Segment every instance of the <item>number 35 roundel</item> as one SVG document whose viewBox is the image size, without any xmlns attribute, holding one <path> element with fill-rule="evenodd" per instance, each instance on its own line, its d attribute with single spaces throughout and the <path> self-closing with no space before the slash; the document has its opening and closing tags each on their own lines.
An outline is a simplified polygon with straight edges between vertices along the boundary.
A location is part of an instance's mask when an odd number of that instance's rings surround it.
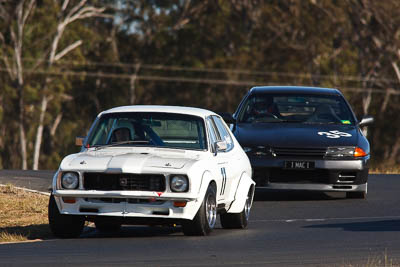
<svg viewBox="0 0 400 267">
<path fill-rule="evenodd" d="M 318 132 L 318 135 L 324 136 L 324 135 L 328 138 L 336 138 L 347 137 L 351 137 L 352 135 L 348 133 L 342 132 L 335 130 L 327 132 Z"/>
</svg>

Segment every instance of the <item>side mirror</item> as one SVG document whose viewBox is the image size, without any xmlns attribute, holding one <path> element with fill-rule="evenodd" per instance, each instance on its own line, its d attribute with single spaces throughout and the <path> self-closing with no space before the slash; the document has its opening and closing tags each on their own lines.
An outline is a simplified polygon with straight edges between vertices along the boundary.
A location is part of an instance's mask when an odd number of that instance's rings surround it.
<svg viewBox="0 0 400 267">
<path fill-rule="evenodd" d="M 223 152 L 227 150 L 227 142 L 225 141 L 218 141 L 214 143 L 215 156 L 219 152 Z"/>
<path fill-rule="evenodd" d="M 361 119 L 361 122 L 359 122 L 359 126 L 362 127 L 370 125 L 374 122 L 374 118 L 371 116 L 367 116 L 369 115 L 365 116 Z"/>
<path fill-rule="evenodd" d="M 236 121 L 233 117 L 232 114 L 231 114 L 227 112 L 222 112 L 224 113 L 219 113 L 219 114 L 225 122 L 227 124 L 232 124 L 236 123 Z"/>
<path fill-rule="evenodd" d="M 85 137 L 79 136 L 80 137 L 76 137 L 75 141 L 75 145 L 78 146 L 82 146 L 84 141 Z"/>
</svg>

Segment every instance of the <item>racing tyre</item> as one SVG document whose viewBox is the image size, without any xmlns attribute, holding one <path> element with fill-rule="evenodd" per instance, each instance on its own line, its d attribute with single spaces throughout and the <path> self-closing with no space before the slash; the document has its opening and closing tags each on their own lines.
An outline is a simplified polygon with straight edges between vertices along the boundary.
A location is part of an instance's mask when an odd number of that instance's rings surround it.
<svg viewBox="0 0 400 267">
<path fill-rule="evenodd" d="M 54 236 L 61 238 L 71 238 L 78 237 L 82 232 L 84 226 L 85 220 L 84 216 L 72 215 L 68 215 L 60 214 L 56 203 L 53 195 L 51 195 L 49 200 L 48 211 L 48 218 L 51 231 Z"/>
<path fill-rule="evenodd" d="M 196 215 L 192 221 L 187 221 L 182 224 L 183 233 L 186 235 L 190 235 L 205 236 L 209 234 L 215 226 L 217 217 L 216 191 L 216 188 L 214 184 L 210 184 L 208 188 L 204 198 L 203 202 Z"/>
<path fill-rule="evenodd" d="M 121 223 L 119 222 L 106 221 L 99 219 L 100 220 L 96 220 L 95 223 L 96 229 L 100 232 L 106 233 L 119 232 L 121 228 Z"/>
<path fill-rule="evenodd" d="M 367 195 L 367 192 L 365 191 L 357 191 L 353 192 L 346 192 L 346 198 L 353 199 L 366 199 Z"/>
<path fill-rule="evenodd" d="M 242 212 L 238 213 L 224 213 L 220 215 L 220 219 L 222 227 L 228 229 L 243 229 L 247 227 L 251 209 L 253 198 L 253 190 L 252 186 L 249 190 L 246 200 L 245 205 Z"/>
</svg>

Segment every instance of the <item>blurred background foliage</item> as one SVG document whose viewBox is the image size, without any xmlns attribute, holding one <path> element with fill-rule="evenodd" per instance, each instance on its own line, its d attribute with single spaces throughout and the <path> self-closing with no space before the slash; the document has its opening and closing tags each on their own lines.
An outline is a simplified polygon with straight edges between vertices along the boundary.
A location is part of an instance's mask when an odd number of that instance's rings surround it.
<svg viewBox="0 0 400 267">
<path fill-rule="evenodd" d="M 400 160 L 400 132 L 399 115 L 400 73 L 398 65 L 400 61 L 400 1 L 350 0 L 345 1 L 295 0 L 97 0 L 2 0 L 0 7 L 0 168 L 56 169 L 62 157 L 79 149 L 74 146 L 75 136 L 85 135 L 96 115 L 103 110 L 120 105 L 151 104 L 193 106 L 212 110 L 233 112 L 244 94 L 252 87 L 258 85 L 304 85 L 339 88 L 345 95 L 359 118 L 366 114 L 373 115 L 377 121 L 368 130 L 368 138 L 372 146 L 373 165 L 383 168 L 396 166 Z"/>
</svg>

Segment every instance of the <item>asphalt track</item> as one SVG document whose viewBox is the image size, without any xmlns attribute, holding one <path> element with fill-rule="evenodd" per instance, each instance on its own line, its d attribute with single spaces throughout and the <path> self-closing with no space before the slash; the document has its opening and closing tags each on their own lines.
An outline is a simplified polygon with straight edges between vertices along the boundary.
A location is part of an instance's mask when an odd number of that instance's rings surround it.
<svg viewBox="0 0 400 267">
<path fill-rule="evenodd" d="M 86 228 L 85 232 L 79 239 L 54 239 L 35 242 L 8 244 L 0 244 L 0 266 L 74 265 L 87 266 L 135 265 L 140 266 L 384 266 L 386 257 L 388 266 L 400 266 L 400 207 L 399 203 L 400 175 L 370 175 L 367 200 L 345 199 L 343 193 L 309 193 L 305 192 L 289 193 L 283 192 L 257 191 L 248 228 L 244 230 L 226 230 L 221 228 L 219 224 L 212 234 L 206 237 L 187 237 L 182 234 L 179 227 L 124 226 L 119 234 L 102 235 L 91 228 Z M 53 172 L 0 171 L 0 183 L 11 183 L 37 190 L 47 190 Z"/>
</svg>

